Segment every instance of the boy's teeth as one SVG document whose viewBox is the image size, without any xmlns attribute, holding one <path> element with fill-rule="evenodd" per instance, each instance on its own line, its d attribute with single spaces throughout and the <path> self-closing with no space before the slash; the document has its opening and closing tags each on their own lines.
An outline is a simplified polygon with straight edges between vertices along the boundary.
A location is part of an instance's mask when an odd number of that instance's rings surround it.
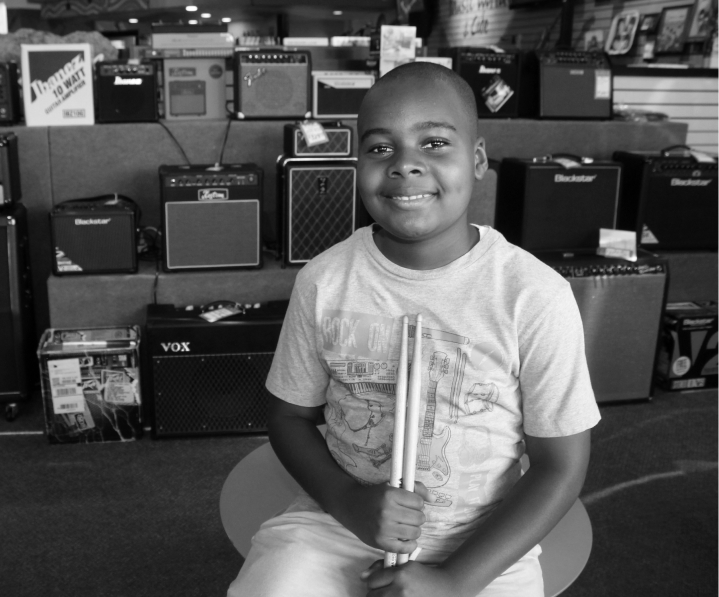
<svg viewBox="0 0 719 597">
<path fill-rule="evenodd" d="M 419 194 L 421 195 L 403 196 L 393 196 L 392 198 L 394 199 L 406 201 L 410 200 L 414 200 L 431 196 L 431 194 Z"/>
</svg>

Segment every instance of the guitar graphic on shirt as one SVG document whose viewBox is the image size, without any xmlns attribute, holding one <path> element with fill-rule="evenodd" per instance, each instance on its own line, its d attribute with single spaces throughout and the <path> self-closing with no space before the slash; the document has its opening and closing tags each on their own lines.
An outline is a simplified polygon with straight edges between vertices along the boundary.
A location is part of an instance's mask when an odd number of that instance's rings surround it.
<svg viewBox="0 0 719 597">
<path fill-rule="evenodd" d="M 449 441 L 451 434 L 449 426 L 445 426 L 441 433 L 437 434 L 433 433 L 436 408 L 436 391 L 438 383 L 443 376 L 448 372 L 450 360 L 445 353 L 437 351 L 430 357 L 429 372 L 429 385 L 427 393 L 427 402 L 423 428 L 418 447 L 417 470 L 430 471 L 437 483 L 426 487 L 439 487 L 445 484 L 449 478 L 451 470 L 445 452 L 446 446 Z"/>
</svg>

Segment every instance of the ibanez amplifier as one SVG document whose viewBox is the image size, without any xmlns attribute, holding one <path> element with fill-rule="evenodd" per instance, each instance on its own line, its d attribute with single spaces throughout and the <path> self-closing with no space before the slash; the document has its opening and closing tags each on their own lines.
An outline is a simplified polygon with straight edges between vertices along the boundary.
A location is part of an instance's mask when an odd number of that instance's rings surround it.
<svg viewBox="0 0 719 597">
<path fill-rule="evenodd" d="M 151 62 L 144 62 L 139 64 L 124 62 L 99 62 L 95 65 L 96 111 L 96 120 L 102 123 L 125 122 L 149 122 L 158 120 L 158 91 L 156 65 Z"/>
</svg>

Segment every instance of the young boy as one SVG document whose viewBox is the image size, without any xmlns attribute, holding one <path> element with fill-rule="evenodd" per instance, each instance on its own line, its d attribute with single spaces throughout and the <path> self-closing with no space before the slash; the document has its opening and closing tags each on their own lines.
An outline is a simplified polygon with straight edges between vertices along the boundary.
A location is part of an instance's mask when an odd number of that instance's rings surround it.
<svg viewBox="0 0 719 597">
<path fill-rule="evenodd" d="M 358 186 L 364 204 L 376 222 L 309 262 L 298 275 L 267 385 L 273 396 L 269 436 L 276 454 L 305 491 L 286 512 L 262 525 L 239 576 L 229 589 L 230 597 L 340 596 L 389 595 L 476 597 L 543 597 L 538 543 L 564 515 L 580 493 L 589 457 L 590 428 L 600 420 L 586 365 L 581 320 L 568 282 L 530 255 L 507 242 L 496 230 L 468 223 L 467 210 L 475 180 L 483 177 L 487 162 L 472 90 L 451 70 L 429 63 L 410 63 L 390 71 L 367 93 L 358 118 L 359 147 Z M 409 315 L 411 336 L 416 314 L 423 315 L 422 379 L 416 492 L 389 487 L 395 384 L 402 316 Z M 418 559 L 394 568 L 382 568 L 383 552 L 410 553 L 421 546 Z M 526 450 L 531 467 L 521 476 L 519 459 Z M 326 440 L 316 426 L 323 413 L 327 424 Z"/>
</svg>

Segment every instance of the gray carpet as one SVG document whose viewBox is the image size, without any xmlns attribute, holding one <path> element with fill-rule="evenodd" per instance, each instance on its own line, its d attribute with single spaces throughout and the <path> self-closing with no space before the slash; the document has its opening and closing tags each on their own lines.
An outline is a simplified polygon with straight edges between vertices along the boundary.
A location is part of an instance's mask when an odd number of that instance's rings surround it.
<svg viewBox="0 0 719 597">
<path fill-rule="evenodd" d="M 31 434 L 42 429 L 42 416 L 37 399 L 32 400 L 13 423 L 0 421 L 0 452 L 3 456 L 0 490 L 0 594 L 4 597 L 77 597 L 221 597 L 243 562 L 225 535 L 220 523 L 218 501 L 223 481 L 237 462 L 267 438 L 242 436 L 153 441 L 147 434 L 141 441 L 121 444 L 49 445 L 43 434 Z M 717 595 L 717 398 L 715 390 L 678 395 L 658 395 L 654 401 L 602 407 L 603 420 L 593 435 L 593 459 L 582 496 L 593 524 L 594 542 L 591 559 L 579 579 L 563 594 L 567 597 L 603 597 L 611 595 L 706 596 Z"/>
</svg>

